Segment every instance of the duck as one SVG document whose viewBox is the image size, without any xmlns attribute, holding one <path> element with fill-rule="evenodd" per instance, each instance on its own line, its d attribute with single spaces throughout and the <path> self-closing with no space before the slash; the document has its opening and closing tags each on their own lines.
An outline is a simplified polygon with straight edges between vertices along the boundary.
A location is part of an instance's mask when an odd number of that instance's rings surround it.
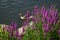
<svg viewBox="0 0 60 40">
<path fill-rule="evenodd" d="M 23 17 L 21 12 L 20 14 L 19 12 L 20 19 L 25 20 L 23 19 L 27 19 L 25 14 Z M 29 19 L 33 18 L 33 16 L 30 16 Z"/>
</svg>

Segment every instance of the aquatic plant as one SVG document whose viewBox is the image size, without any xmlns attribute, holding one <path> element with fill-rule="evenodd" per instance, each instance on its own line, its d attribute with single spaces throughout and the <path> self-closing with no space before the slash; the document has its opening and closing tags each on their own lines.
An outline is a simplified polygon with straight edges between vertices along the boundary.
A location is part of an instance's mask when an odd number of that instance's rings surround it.
<svg viewBox="0 0 60 40">
<path fill-rule="evenodd" d="M 60 34 L 60 31 L 57 29 L 59 29 L 58 18 L 58 12 L 56 8 L 54 7 L 56 6 L 50 5 L 52 6 L 48 9 L 46 9 L 43 5 L 41 9 L 40 8 L 39 10 L 37 6 L 34 6 L 33 16 L 35 16 L 31 19 L 34 23 L 32 27 L 33 28 L 34 24 L 35 25 L 35 29 L 33 29 L 29 28 L 26 30 L 26 32 L 23 37 L 23 40 L 57 40 L 58 39 L 59 40 L 60 38 L 58 35 Z M 59 21 L 60 21 L 60 20 L 59 19 Z"/>
</svg>

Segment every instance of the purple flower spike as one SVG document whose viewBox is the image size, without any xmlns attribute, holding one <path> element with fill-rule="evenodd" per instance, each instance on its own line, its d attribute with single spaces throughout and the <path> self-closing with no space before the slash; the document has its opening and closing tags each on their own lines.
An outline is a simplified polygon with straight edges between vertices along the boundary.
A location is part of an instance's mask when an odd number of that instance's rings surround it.
<svg viewBox="0 0 60 40">
<path fill-rule="evenodd" d="M 46 10 L 45 14 L 45 18 L 46 18 L 48 14 L 48 10 Z"/>
<path fill-rule="evenodd" d="M 12 29 L 15 30 L 16 30 L 17 26 L 17 24 L 13 22 L 12 23 Z"/>
<path fill-rule="evenodd" d="M 26 25 L 24 20 L 22 24 L 24 27 Z"/>
<path fill-rule="evenodd" d="M 60 30 L 58 30 L 58 35 L 60 35 Z"/>
<path fill-rule="evenodd" d="M 15 36 L 17 37 L 19 34 L 19 32 L 17 30 Z"/>
<path fill-rule="evenodd" d="M 54 6 L 55 5 L 51 5 L 50 8 L 50 10 L 53 10 Z"/>
<path fill-rule="evenodd" d="M 28 25 L 29 20 L 24 20 L 26 21 L 23 21 L 22 25 L 24 25 L 22 26 Z"/>
<path fill-rule="evenodd" d="M 37 24 L 40 20 L 40 19 L 39 17 L 35 19 L 36 21 Z"/>
<path fill-rule="evenodd" d="M 11 27 L 10 26 L 6 28 L 9 33 L 11 32 Z"/>
<path fill-rule="evenodd" d="M 12 37 L 13 35 L 12 31 L 9 35 L 9 37 Z"/>
<path fill-rule="evenodd" d="M 38 7 L 36 6 L 34 6 L 34 14 L 35 16 L 38 12 Z"/>
<path fill-rule="evenodd" d="M 42 16 L 46 15 L 45 14 L 45 7 L 43 5 L 41 11 Z"/>
<path fill-rule="evenodd" d="M 49 30 L 49 28 L 48 24 L 44 24 L 43 26 L 43 30 L 46 32 L 50 31 Z"/>
<path fill-rule="evenodd" d="M 57 10 L 55 10 L 54 15 L 56 18 L 57 16 L 57 12 L 58 14 Z"/>
<path fill-rule="evenodd" d="M 27 9 L 26 18 L 27 19 L 29 19 L 30 15 L 30 11 L 28 10 Z"/>
<path fill-rule="evenodd" d="M 23 33 L 25 31 L 24 26 L 22 30 L 23 30 Z"/>
</svg>

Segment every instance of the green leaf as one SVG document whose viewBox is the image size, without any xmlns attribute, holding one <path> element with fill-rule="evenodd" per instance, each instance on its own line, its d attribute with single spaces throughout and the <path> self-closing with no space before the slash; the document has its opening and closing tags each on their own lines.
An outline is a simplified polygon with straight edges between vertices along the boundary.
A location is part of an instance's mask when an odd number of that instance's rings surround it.
<svg viewBox="0 0 60 40">
<path fill-rule="evenodd" d="M 28 28 L 25 33 L 22 39 L 25 40 L 44 40 L 44 38 L 43 33 L 44 35 L 42 28 L 42 22 L 41 22 L 37 24 L 36 25 L 36 29 L 34 29 Z"/>
</svg>

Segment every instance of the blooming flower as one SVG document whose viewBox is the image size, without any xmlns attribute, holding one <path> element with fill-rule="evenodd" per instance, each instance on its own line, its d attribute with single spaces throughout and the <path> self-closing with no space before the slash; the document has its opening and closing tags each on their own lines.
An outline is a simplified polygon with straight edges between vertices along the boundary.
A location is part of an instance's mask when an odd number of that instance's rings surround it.
<svg viewBox="0 0 60 40">
<path fill-rule="evenodd" d="M 12 29 L 15 30 L 16 30 L 17 26 L 17 24 L 13 22 L 12 23 Z"/>
<path fill-rule="evenodd" d="M 49 28 L 48 24 L 43 24 L 43 30 L 46 32 L 50 31 L 49 30 Z"/>
<path fill-rule="evenodd" d="M 37 6 L 35 4 L 34 9 L 34 14 L 32 15 L 36 15 L 38 12 L 39 11 Z"/>
<path fill-rule="evenodd" d="M 30 11 L 28 10 L 27 9 L 26 15 L 26 19 L 29 19 L 30 15 Z"/>
<path fill-rule="evenodd" d="M 19 32 L 17 30 L 16 32 L 16 36 L 18 36 Z"/>
<path fill-rule="evenodd" d="M 60 35 L 60 30 L 58 30 L 58 35 Z"/>
</svg>

